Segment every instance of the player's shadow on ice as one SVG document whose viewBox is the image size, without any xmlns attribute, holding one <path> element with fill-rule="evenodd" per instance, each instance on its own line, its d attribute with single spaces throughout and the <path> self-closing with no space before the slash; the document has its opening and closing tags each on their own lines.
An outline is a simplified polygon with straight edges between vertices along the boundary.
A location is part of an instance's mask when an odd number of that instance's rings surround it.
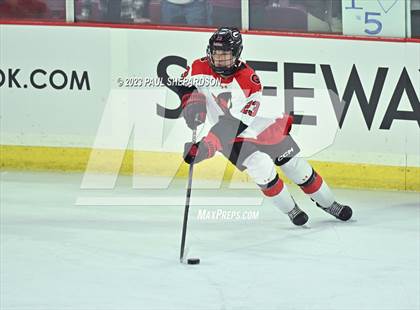
<svg viewBox="0 0 420 310">
<path fill-rule="evenodd" d="M 309 219 L 309 221 L 304 225 L 300 227 L 292 227 L 288 229 L 288 230 L 292 230 L 290 229 L 293 228 L 293 230 L 298 229 L 302 229 L 327 228 L 331 228 L 331 224 L 337 227 L 345 225 L 353 225 L 359 222 L 358 221 L 357 219 L 351 219 L 345 222 L 337 219 L 331 219 L 313 220 Z"/>
</svg>

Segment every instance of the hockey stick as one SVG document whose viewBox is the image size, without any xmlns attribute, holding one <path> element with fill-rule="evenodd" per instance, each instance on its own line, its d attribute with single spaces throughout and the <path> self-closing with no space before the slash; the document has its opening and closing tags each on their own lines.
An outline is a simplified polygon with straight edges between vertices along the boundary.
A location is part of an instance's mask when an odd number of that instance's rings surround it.
<svg viewBox="0 0 420 310">
<path fill-rule="evenodd" d="M 180 253 L 180 262 L 184 264 L 184 257 L 185 245 L 187 226 L 189 209 L 190 203 L 191 191 L 192 183 L 193 171 L 193 167 L 194 163 L 192 162 L 189 167 L 188 186 L 187 185 L 186 200 L 184 214 L 183 224 L 182 235 Z M 196 129 L 194 129 L 192 135 L 192 143 L 196 143 Z"/>
</svg>

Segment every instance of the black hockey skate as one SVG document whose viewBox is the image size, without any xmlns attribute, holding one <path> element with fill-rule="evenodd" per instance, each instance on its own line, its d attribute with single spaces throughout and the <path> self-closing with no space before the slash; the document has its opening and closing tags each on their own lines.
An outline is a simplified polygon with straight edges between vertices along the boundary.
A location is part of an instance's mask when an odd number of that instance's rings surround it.
<svg viewBox="0 0 420 310">
<path fill-rule="evenodd" d="M 349 206 L 343 205 L 337 202 L 334 202 L 330 207 L 326 208 L 323 207 L 317 203 L 315 204 L 326 212 L 332 215 L 338 219 L 342 221 L 346 221 L 350 219 L 352 216 L 352 210 Z"/>
<path fill-rule="evenodd" d="M 294 225 L 298 226 L 302 226 L 303 225 L 308 221 L 308 215 L 303 211 L 296 205 L 295 206 L 291 211 L 290 210 L 287 214 Z"/>
</svg>

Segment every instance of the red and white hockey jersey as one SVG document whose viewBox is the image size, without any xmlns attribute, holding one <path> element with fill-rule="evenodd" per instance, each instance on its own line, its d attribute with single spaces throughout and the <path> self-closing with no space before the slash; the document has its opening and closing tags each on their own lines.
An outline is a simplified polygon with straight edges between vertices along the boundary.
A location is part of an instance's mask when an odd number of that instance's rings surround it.
<svg viewBox="0 0 420 310">
<path fill-rule="evenodd" d="M 262 87 L 259 78 L 251 67 L 245 63 L 241 62 L 238 70 L 231 76 L 224 78 L 213 71 L 206 57 L 195 60 L 183 75 L 183 78 L 190 81 L 196 87 L 198 91 L 206 96 L 207 108 L 207 121 L 212 125 L 217 123 L 221 115 L 228 114 L 241 121 L 249 127 L 239 135 L 237 140 L 246 140 L 261 144 L 272 144 L 279 143 L 284 136 L 289 130 L 293 119 L 287 115 L 279 115 L 271 117 L 262 117 L 259 112 L 264 108 L 264 104 L 262 96 Z"/>
</svg>

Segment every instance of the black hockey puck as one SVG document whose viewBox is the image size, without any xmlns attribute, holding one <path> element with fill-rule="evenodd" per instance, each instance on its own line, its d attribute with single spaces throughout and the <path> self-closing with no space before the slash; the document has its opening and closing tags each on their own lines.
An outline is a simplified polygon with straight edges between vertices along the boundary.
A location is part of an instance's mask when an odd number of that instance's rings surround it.
<svg viewBox="0 0 420 310">
<path fill-rule="evenodd" d="M 200 259 L 198 258 L 188 258 L 187 261 L 187 263 L 193 265 L 200 264 Z"/>
</svg>

